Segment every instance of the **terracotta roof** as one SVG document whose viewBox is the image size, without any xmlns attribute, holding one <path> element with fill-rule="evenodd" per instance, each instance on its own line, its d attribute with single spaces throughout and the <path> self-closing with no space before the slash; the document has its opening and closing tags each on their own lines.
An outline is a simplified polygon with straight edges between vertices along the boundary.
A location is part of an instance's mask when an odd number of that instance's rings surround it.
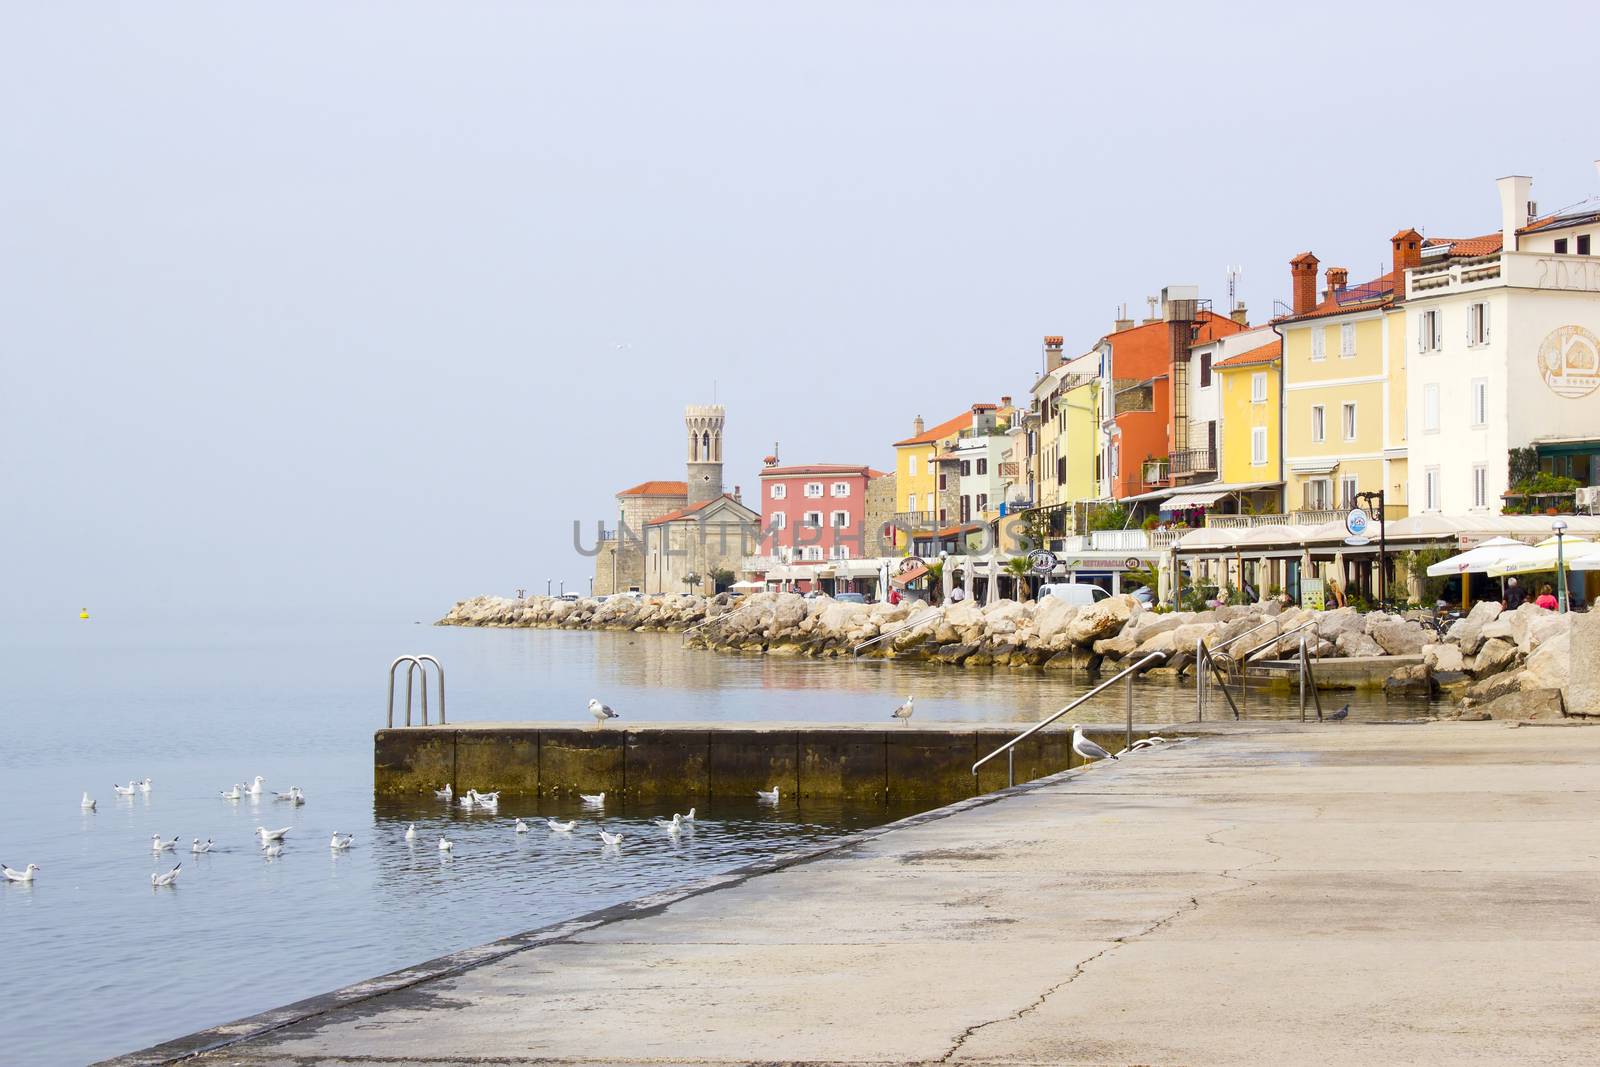
<svg viewBox="0 0 1600 1067">
<path fill-rule="evenodd" d="M 1281 339 L 1275 339 L 1260 346 L 1228 357 L 1216 363 L 1215 368 L 1229 368 L 1274 361 L 1281 357 Z"/>
<path fill-rule="evenodd" d="M 869 480 L 889 476 L 889 472 L 882 471 L 871 468 L 867 468 L 867 476 Z"/>
<path fill-rule="evenodd" d="M 1391 303 L 1394 298 L 1394 274 L 1392 271 L 1371 281 L 1339 290 L 1333 296 L 1325 298 L 1306 313 L 1285 315 L 1272 321 L 1276 322 L 1294 321 L 1331 316 L 1351 312 L 1373 310 Z"/>
<path fill-rule="evenodd" d="M 718 497 L 679 509 L 649 521 L 646 525 L 657 525 L 688 517 L 714 504 L 724 501 L 729 501 L 748 511 L 748 507 L 743 502 L 729 494 L 725 493 Z"/>
<path fill-rule="evenodd" d="M 964 428 L 970 427 L 974 410 L 995 410 L 996 404 L 974 404 L 961 414 L 926 430 L 921 434 L 894 443 L 894 447 L 936 442 L 942 438 L 954 435 Z"/>
<path fill-rule="evenodd" d="M 1423 244 L 1423 248 L 1431 248 L 1443 245 L 1449 246 L 1449 255 L 1453 256 L 1471 257 L 1488 255 L 1501 251 L 1503 235 L 1498 232 L 1486 235 L 1466 238 L 1455 238 L 1435 237 L 1426 239 Z"/>
<path fill-rule="evenodd" d="M 826 464 L 812 464 L 814 465 L 777 466 L 766 467 L 761 472 L 760 477 L 772 475 L 786 476 L 808 474 L 861 474 L 867 477 L 873 477 L 872 468 L 862 465 Z"/>
<path fill-rule="evenodd" d="M 651 480 L 619 492 L 616 496 L 687 496 L 687 483 L 683 481 Z"/>
<path fill-rule="evenodd" d="M 1600 219 L 1600 207 L 1587 207 L 1580 210 L 1563 214 L 1555 214 L 1534 220 L 1517 231 L 1519 234 L 1586 223 Z"/>
</svg>

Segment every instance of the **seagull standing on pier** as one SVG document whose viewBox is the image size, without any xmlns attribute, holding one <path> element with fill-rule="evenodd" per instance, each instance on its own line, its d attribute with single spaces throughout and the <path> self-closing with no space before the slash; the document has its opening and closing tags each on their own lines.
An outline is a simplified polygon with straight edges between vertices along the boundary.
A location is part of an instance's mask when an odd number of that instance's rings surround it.
<svg viewBox="0 0 1600 1067">
<path fill-rule="evenodd" d="M 182 865 L 180 863 L 169 871 L 163 874 L 152 873 L 150 877 L 153 888 L 174 886 Z"/>
<path fill-rule="evenodd" d="M 1072 737 L 1072 750 L 1086 760 L 1118 759 L 1119 757 L 1111 753 L 1084 735 L 1081 725 L 1075 725 Z"/>
<path fill-rule="evenodd" d="M 29 863 L 23 871 L 17 871 L 0 863 L 0 872 L 7 882 L 31 883 L 36 875 L 41 869 L 38 865 Z"/>
<path fill-rule="evenodd" d="M 95 811 L 98 803 L 85 791 L 83 794 L 80 806 L 83 811 Z"/>
<path fill-rule="evenodd" d="M 603 726 L 606 720 L 620 717 L 617 712 L 609 706 L 595 699 L 591 699 L 587 705 L 589 713 L 596 718 L 596 727 Z"/>
<path fill-rule="evenodd" d="M 914 712 L 914 695 L 908 695 L 905 701 L 891 712 L 891 717 L 900 720 L 904 726 L 908 723 Z"/>
</svg>

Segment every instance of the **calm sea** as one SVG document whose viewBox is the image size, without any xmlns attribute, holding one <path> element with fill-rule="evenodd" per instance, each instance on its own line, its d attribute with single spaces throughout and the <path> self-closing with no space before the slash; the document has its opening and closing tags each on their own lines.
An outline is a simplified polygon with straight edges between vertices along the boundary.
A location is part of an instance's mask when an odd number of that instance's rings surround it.
<svg viewBox="0 0 1600 1067">
<path fill-rule="evenodd" d="M 451 720 L 587 718 L 583 705 L 596 695 L 633 721 L 728 720 L 882 721 L 907 692 L 916 692 L 918 720 L 1034 721 L 1084 689 L 1082 678 L 875 663 L 849 664 L 684 651 L 674 636 L 451 629 L 406 624 L 261 626 L 233 623 L 164 627 L 98 619 L 9 625 L 0 634 L 0 863 L 42 867 L 34 885 L 0 885 L 5 968 L 0 971 L 0 1046 L 8 1063 L 72 1064 L 124 1052 L 482 942 L 703 877 L 779 851 L 899 817 L 907 811 L 789 802 L 772 811 L 750 802 L 699 802 L 699 828 L 674 842 L 649 821 L 692 802 L 594 815 L 557 804 L 504 803 L 498 815 L 467 813 L 437 802 L 374 807 L 370 736 L 383 720 L 387 664 L 402 652 L 431 652 L 446 664 Z M 1189 718 L 1193 695 L 1179 687 L 1150 684 L 1140 692 L 1141 719 Z M 307 804 L 222 800 L 218 792 L 260 774 L 270 791 L 302 787 Z M 578 817 L 574 836 L 511 832 L 516 815 Z M 257 849 L 254 827 L 292 826 L 283 856 L 268 861 Z M 183 862 L 176 889 L 152 890 L 148 876 Z M 628 837 L 620 852 L 603 853 L 597 834 L 601 824 Z M 150 794 L 116 797 L 111 783 L 152 778 Z M 327 843 L 334 831 L 356 834 L 352 850 L 334 854 Z M 180 838 L 178 852 L 151 853 L 151 834 Z M 434 842 L 441 832 L 455 841 L 454 859 L 442 860 Z M 195 837 L 216 842 L 207 856 L 189 854 Z M 95 814 L 79 810 L 85 789 L 99 802 Z M 402 839 L 408 821 L 419 828 L 414 845 Z M 1104 706 L 1102 719 L 1120 715 L 1120 701 Z"/>
</svg>

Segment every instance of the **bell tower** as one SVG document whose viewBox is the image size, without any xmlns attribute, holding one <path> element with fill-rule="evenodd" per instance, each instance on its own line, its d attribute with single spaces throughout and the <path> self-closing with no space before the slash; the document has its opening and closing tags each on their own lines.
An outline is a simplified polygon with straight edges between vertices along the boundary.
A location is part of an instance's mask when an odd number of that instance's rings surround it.
<svg viewBox="0 0 1600 1067">
<path fill-rule="evenodd" d="M 723 495 L 723 432 L 726 410 L 719 404 L 707 405 L 688 405 L 685 410 L 688 446 L 687 455 L 687 503 L 693 505 L 716 499 Z"/>
</svg>

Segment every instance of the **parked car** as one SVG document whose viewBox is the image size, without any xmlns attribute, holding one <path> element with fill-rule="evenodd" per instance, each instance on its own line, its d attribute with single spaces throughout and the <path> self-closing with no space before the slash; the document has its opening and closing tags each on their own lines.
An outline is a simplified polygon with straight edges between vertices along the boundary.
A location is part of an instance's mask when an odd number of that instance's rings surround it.
<svg viewBox="0 0 1600 1067">
<path fill-rule="evenodd" d="M 835 595 L 834 599 L 842 603 L 865 604 L 869 602 L 864 594 L 856 592 L 842 592 Z"/>
<path fill-rule="evenodd" d="M 569 602 L 576 602 L 581 599 L 580 594 L 574 592 L 572 593 L 563 593 L 558 595 L 557 599 Z"/>
<path fill-rule="evenodd" d="M 1130 591 L 1129 594 L 1143 606 L 1149 608 L 1155 603 L 1155 597 L 1154 592 L 1147 586 L 1141 585 Z"/>
<path fill-rule="evenodd" d="M 1040 586 L 1039 595 L 1040 600 L 1047 596 L 1054 596 L 1076 605 L 1090 605 L 1109 598 L 1109 592 L 1099 586 L 1086 583 L 1048 583 Z"/>
</svg>

